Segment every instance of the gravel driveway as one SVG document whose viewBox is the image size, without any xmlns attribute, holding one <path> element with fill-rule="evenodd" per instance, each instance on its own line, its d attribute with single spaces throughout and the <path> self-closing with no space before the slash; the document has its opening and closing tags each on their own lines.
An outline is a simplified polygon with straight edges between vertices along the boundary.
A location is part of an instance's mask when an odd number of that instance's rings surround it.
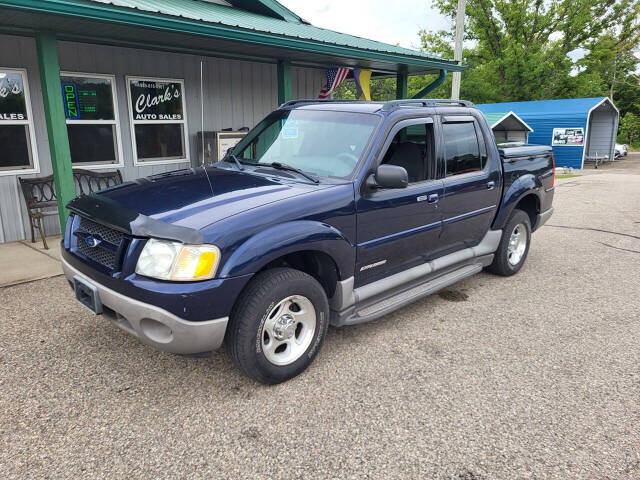
<svg viewBox="0 0 640 480">
<path fill-rule="evenodd" d="M 223 350 L 206 359 L 190 359 L 154 351 L 87 311 L 74 300 L 65 279 L 61 277 L 0 289 L 0 478 L 444 478 L 460 479 L 573 478 L 640 478 L 640 167 L 620 171 L 603 169 L 581 177 L 557 181 L 554 218 L 534 236 L 528 261 L 519 275 L 506 279 L 483 273 L 370 324 L 331 330 L 320 356 L 305 374 L 283 385 L 266 388 L 240 375 Z"/>
</svg>

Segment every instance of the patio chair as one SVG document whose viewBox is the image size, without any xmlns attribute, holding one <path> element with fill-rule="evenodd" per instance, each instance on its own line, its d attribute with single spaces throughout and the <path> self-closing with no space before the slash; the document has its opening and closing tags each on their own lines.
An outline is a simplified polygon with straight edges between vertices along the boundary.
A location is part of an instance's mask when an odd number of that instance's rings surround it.
<svg viewBox="0 0 640 480">
<path fill-rule="evenodd" d="M 24 178 L 19 178 L 20 183 L 28 213 L 31 232 L 31 242 L 35 244 L 35 228 L 39 231 L 45 249 L 49 248 L 47 244 L 43 221 L 46 216 L 58 215 L 56 193 L 52 174 L 46 177 Z M 122 183 L 122 177 L 120 171 L 102 172 L 95 172 L 87 170 L 76 169 L 73 173 L 76 192 L 80 195 L 87 195 Z"/>
</svg>

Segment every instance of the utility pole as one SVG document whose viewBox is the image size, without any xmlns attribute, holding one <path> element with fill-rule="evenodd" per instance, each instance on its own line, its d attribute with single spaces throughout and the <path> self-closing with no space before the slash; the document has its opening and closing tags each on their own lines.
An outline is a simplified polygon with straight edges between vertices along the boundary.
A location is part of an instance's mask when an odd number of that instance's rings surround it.
<svg viewBox="0 0 640 480">
<path fill-rule="evenodd" d="M 466 0 L 458 0 L 458 6 L 456 20 L 455 45 L 454 50 L 454 60 L 460 62 L 462 58 L 464 31 L 464 24 Z M 451 100 L 458 100 L 460 95 L 461 72 L 453 72 L 452 83 L 452 91 Z"/>
</svg>

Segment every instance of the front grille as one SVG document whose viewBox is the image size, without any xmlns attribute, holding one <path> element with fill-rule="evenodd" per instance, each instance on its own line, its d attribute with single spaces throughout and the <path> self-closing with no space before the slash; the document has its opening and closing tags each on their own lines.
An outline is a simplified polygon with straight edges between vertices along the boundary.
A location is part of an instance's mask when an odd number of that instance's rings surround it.
<svg viewBox="0 0 640 480">
<path fill-rule="evenodd" d="M 118 231 L 85 218 L 81 217 L 77 228 L 74 233 L 77 240 L 77 252 L 89 259 L 113 271 L 117 270 L 120 266 L 119 261 L 120 248 L 124 239 L 124 234 Z M 92 247 L 86 242 L 89 237 L 98 240 L 98 244 Z"/>
</svg>

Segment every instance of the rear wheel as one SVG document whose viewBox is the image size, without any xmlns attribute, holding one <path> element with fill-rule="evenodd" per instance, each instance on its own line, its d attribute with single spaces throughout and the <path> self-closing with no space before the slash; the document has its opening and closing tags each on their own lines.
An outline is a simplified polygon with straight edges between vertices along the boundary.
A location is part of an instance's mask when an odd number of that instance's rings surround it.
<svg viewBox="0 0 640 480">
<path fill-rule="evenodd" d="M 312 277 L 304 272 L 287 268 L 279 268 L 259 273 L 249 284 L 239 298 L 232 313 L 226 338 L 226 342 L 234 363 L 253 379 L 266 384 L 276 384 L 294 377 L 304 371 L 313 360 L 320 349 L 327 330 L 329 317 L 329 308 L 326 295 L 320 284 Z"/>
<path fill-rule="evenodd" d="M 529 217 L 524 211 L 516 209 L 512 213 L 504 229 L 498 249 L 495 253 L 494 260 L 488 269 L 493 273 L 504 276 L 509 276 L 518 272 L 522 267 L 528 254 L 530 244 L 531 232 L 531 223 Z"/>
</svg>

